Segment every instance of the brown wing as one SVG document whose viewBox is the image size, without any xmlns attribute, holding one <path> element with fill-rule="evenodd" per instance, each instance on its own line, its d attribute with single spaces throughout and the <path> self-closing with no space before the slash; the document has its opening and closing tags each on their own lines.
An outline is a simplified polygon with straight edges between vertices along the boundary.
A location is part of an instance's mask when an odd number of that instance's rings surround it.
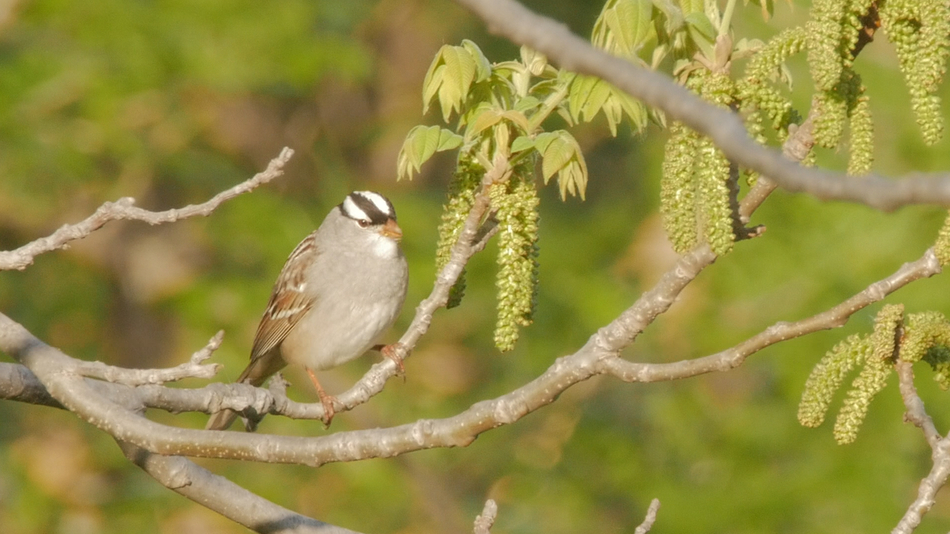
<svg viewBox="0 0 950 534">
<path fill-rule="evenodd" d="M 286 337 L 295 324 L 309 311 L 313 304 L 306 287 L 304 267 L 311 263 L 316 252 L 313 233 L 311 234 L 294 249 L 284 266 L 275 284 L 274 290 L 257 330 L 251 353 L 252 364 L 280 344 Z"/>
</svg>

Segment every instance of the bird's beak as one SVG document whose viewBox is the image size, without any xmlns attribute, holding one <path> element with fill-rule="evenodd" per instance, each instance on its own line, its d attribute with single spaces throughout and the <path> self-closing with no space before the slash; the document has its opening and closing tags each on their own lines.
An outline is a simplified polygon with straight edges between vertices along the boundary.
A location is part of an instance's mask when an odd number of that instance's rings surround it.
<svg viewBox="0 0 950 534">
<path fill-rule="evenodd" d="M 380 230 L 381 235 L 392 239 L 398 242 L 401 240 L 403 234 L 401 229 L 397 223 L 394 219 L 389 219 Z"/>
</svg>

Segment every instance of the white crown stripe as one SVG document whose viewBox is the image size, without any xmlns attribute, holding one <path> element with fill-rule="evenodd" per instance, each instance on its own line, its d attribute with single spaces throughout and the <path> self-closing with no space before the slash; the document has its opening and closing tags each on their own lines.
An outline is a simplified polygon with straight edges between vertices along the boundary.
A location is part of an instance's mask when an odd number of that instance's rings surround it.
<svg viewBox="0 0 950 534">
<path fill-rule="evenodd" d="M 390 217 L 393 215 L 391 205 L 388 200 L 377 193 L 370 191 L 357 191 L 355 193 L 372 202 L 381 213 Z"/>
<path fill-rule="evenodd" d="M 370 218 L 366 212 L 362 209 L 348 196 L 347 196 L 343 203 L 343 210 L 345 215 L 350 218 L 356 220 L 369 220 Z"/>
</svg>

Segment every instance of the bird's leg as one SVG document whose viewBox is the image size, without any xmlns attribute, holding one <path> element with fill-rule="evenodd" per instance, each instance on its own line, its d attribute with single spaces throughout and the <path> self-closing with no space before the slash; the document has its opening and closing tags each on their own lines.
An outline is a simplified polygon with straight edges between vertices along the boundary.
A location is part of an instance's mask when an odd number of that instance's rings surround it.
<svg viewBox="0 0 950 534">
<path fill-rule="evenodd" d="M 378 344 L 372 347 L 373 350 L 380 351 L 383 356 L 391 360 L 395 363 L 397 370 L 397 374 L 401 376 L 405 382 L 405 368 L 403 362 L 403 354 L 405 347 L 400 343 L 399 342 L 389 345 Z"/>
<path fill-rule="evenodd" d="M 328 428 L 335 414 L 335 409 L 332 402 L 336 401 L 335 397 L 326 393 L 320 384 L 314 372 L 308 367 L 306 370 L 317 392 L 324 409 L 324 416 L 322 420 L 326 428 Z"/>
</svg>

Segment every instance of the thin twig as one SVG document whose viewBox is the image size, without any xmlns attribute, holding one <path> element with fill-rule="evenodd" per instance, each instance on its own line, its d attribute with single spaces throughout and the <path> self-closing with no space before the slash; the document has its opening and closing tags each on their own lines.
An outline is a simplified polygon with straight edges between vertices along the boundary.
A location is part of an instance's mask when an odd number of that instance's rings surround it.
<svg viewBox="0 0 950 534">
<path fill-rule="evenodd" d="M 476 517 L 473 530 L 474 534 L 489 534 L 497 516 L 498 508 L 496 502 L 492 499 L 487 499 L 481 513 L 481 514 Z"/>
<path fill-rule="evenodd" d="M 843 326 L 854 313 L 883 299 L 911 282 L 940 273 L 941 267 L 932 249 L 928 249 L 920 259 L 902 265 L 895 273 L 871 285 L 843 302 L 823 312 L 797 322 L 779 322 L 729 349 L 705 357 L 662 364 L 646 364 L 615 358 L 605 360 L 604 365 L 606 372 L 625 381 L 647 382 L 673 380 L 710 372 L 730 370 L 739 366 L 750 356 L 771 345 L 818 331 Z"/>
<path fill-rule="evenodd" d="M 933 465 L 927 476 L 920 481 L 917 497 L 907 510 L 897 525 L 892 531 L 892 534 L 911 534 L 920 524 L 924 515 L 933 507 L 937 493 L 947 482 L 950 477 L 950 437 L 944 437 L 939 434 L 931 417 L 927 414 L 922 400 L 916 392 L 912 363 L 899 360 L 896 364 L 901 394 L 906 410 L 905 419 L 921 428 L 927 441 L 931 448 Z"/>
<path fill-rule="evenodd" d="M 913 364 L 899 359 L 896 365 L 899 382 L 900 393 L 906 409 L 905 420 L 920 428 L 932 450 L 936 452 L 938 444 L 942 437 L 937 430 L 933 420 L 926 411 L 922 400 L 918 394 L 914 382 Z"/>
<path fill-rule="evenodd" d="M 132 386 L 151 384 L 161 384 L 189 378 L 199 378 L 208 379 L 213 377 L 221 369 L 221 364 L 203 364 L 201 363 L 211 357 L 212 353 L 219 348 L 223 340 L 224 332 L 220 330 L 202 349 L 194 353 L 189 362 L 184 363 L 171 368 L 159 369 L 128 369 L 109 365 L 96 361 L 82 361 L 77 363 L 74 370 L 78 374 L 84 376 Z"/>
<path fill-rule="evenodd" d="M 647 534 L 651 529 L 656 520 L 658 511 L 660 507 L 660 503 L 659 499 L 654 498 L 650 504 L 643 522 L 635 529 L 635 534 Z"/>
<path fill-rule="evenodd" d="M 14 250 L 8 251 L 0 251 L 0 270 L 24 269 L 33 263 L 35 257 L 41 254 L 66 247 L 70 242 L 85 238 L 112 220 L 137 220 L 153 225 L 168 223 L 196 216 L 208 216 L 222 203 L 265 184 L 282 175 L 284 167 L 295 152 L 286 146 L 275 159 L 271 160 L 266 170 L 245 181 L 219 193 L 204 203 L 164 211 L 154 212 L 133 206 L 136 199 L 129 197 L 122 198 L 114 202 L 107 202 L 102 205 L 90 216 L 78 223 L 64 225 L 49 236 L 35 240 Z"/>
</svg>

